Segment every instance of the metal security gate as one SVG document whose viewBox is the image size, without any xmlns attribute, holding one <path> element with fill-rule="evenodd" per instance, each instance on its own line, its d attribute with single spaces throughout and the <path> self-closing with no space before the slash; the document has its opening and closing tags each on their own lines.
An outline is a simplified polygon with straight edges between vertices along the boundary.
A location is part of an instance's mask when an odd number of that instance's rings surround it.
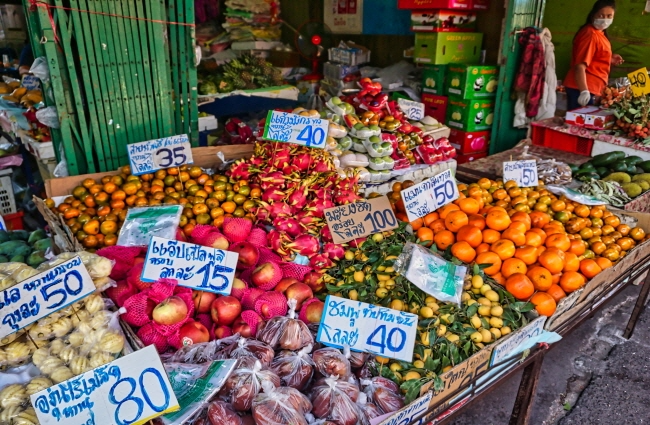
<svg viewBox="0 0 650 425">
<path fill-rule="evenodd" d="M 179 134 L 189 134 L 195 147 L 198 141 L 197 81 L 194 48 L 194 0 L 24 0 L 35 57 L 46 56 L 52 78 L 46 90 L 47 104 L 56 106 L 62 128 L 52 133 L 58 159 L 60 145 L 65 154 L 69 173 L 73 175 L 113 170 L 128 163 L 126 144 Z"/>
<path fill-rule="evenodd" d="M 541 27 L 545 5 L 545 0 L 508 0 L 506 6 L 506 16 L 502 36 L 501 49 L 499 56 L 500 73 L 495 108 L 495 117 L 490 146 L 490 155 L 509 149 L 526 136 L 526 130 L 513 128 L 514 110 L 516 99 L 513 92 L 513 87 L 519 65 L 520 47 L 518 40 L 518 33 L 525 28 L 532 26 Z"/>
</svg>

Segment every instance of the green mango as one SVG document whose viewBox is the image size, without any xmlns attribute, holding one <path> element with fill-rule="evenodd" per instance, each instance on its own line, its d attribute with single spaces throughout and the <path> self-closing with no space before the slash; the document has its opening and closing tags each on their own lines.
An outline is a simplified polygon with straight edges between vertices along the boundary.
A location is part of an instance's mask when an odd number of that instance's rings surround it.
<svg viewBox="0 0 650 425">
<path fill-rule="evenodd" d="M 29 246 L 25 243 L 27 242 L 21 241 L 12 240 L 7 242 L 0 244 L 0 255 L 17 255 L 16 251 L 21 247 L 25 247 L 29 249 Z"/>
<path fill-rule="evenodd" d="M 14 262 L 25 263 L 25 256 L 23 255 L 16 255 L 12 257 L 11 256 L 10 262 Z"/>
<path fill-rule="evenodd" d="M 24 230 L 16 230 L 11 232 L 11 240 L 17 241 L 15 240 L 27 241 L 29 237 L 29 232 L 28 232 Z"/>
<path fill-rule="evenodd" d="M 6 256 L 2 255 L 0 255 L 0 263 L 5 263 L 9 261 L 9 260 Z"/>
<path fill-rule="evenodd" d="M 47 249 L 52 247 L 52 240 L 48 238 L 46 239 L 42 239 L 38 241 L 34 244 L 33 245 L 34 250 L 39 251 L 46 251 Z"/>
<path fill-rule="evenodd" d="M 17 256 L 21 255 L 25 257 L 29 255 L 33 250 L 30 246 L 25 244 L 18 247 L 13 253 L 9 253 L 15 255 L 13 256 Z"/>
<path fill-rule="evenodd" d="M 31 246 L 35 243 L 40 240 L 45 239 L 48 237 L 46 233 L 43 229 L 37 229 L 30 234 L 28 239 L 27 241 Z"/>
<path fill-rule="evenodd" d="M 26 264 L 34 268 L 38 267 L 40 264 L 46 261 L 45 255 L 45 251 L 39 250 L 40 251 L 35 251 L 30 254 L 26 261 Z"/>
<path fill-rule="evenodd" d="M 2 243 L 7 242 L 11 240 L 10 233 L 4 230 L 0 230 L 0 243 Z"/>
</svg>

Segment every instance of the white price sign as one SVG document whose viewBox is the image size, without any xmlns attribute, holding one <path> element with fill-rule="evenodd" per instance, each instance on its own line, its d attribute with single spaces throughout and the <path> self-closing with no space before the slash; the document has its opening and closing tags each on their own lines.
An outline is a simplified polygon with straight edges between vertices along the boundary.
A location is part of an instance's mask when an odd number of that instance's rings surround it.
<svg viewBox="0 0 650 425">
<path fill-rule="evenodd" d="M 522 160 L 520 161 L 513 161 L 503 162 L 503 181 L 506 182 L 511 180 L 516 182 L 519 187 L 532 187 L 538 185 L 538 174 L 536 162 L 535 160 Z"/>
<path fill-rule="evenodd" d="M 324 148 L 328 132 L 329 121 L 316 118 L 312 118 L 290 113 L 275 111 L 269 111 L 265 122 L 264 133 L 262 138 L 266 140 L 282 142 L 301 145 L 314 148 Z"/>
<path fill-rule="evenodd" d="M 149 244 L 142 274 L 141 280 L 151 282 L 163 278 L 177 279 L 179 285 L 198 290 L 228 295 L 231 293 L 238 257 L 237 253 L 153 236 Z"/>
<path fill-rule="evenodd" d="M 459 195 L 457 186 L 451 170 L 447 170 L 435 176 L 418 184 L 405 189 L 400 192 L 406 211 L 408 218 L 410 222 L 414 221 L 457 199 Z"/>
<path fill-rule="evenodd" d="M 12 287 L 0 292 L 0 338 L 10 335 L 32 323 L 61 309 L 93 293 L 96 289 L 92 279 L 79 257 L 77 256 L 53 268 L 27 279 Z"/>
<path fill-rule="evenodd" d="M 131 170 L 134 175 L 140 175 L 154 172 L 158 170 L 173 167 L 178 167 L 185 164 L 192 164 L 193 162 L 191 147 L 188 136 L 184 134 L 180 135 L 126 145 L 129 158 Z"/>
<path fill-rule="evenodd" d="M 317 336 L 317 341 L 329 346 L 339 348 L 347 346 L 354 351 L 359 351 L 410 362 L 412 361 L 418 321 L 417 315 L 388 308 L 328 295 L 326 301 Z"/>
<path fill-rule="evenodd" d="M 413 101 L 408 99 L 398 98 L 398 104 L 403 113 L 405 114 L 408 119 L 418 121 L 424 118 L 424 112 L 425 108 L 423 103 Z"/>
<path fill-rule="evenodd" d="M 154 346 L 150 345 L 140 350 L 32 395 L 31 402 L 41 425 L 65 424 L 70 425 L 111 425 L 144 424 L 154 418 L 179 409 L 179 405 L 159 356 Z"/>
<path fill-rule="evenodd" d="M 328 209 L 324 211 L 327 224 L 332 234 L 333 239 L 335 243 L 344 243 L 354 239 L 366 236 L 383 231 L 391 230 L 398 227 L 398 222 L 391 207 L 389 200 L 386 196 L 383 196 L 372 199 L 348 204 Z"/>
</svg>

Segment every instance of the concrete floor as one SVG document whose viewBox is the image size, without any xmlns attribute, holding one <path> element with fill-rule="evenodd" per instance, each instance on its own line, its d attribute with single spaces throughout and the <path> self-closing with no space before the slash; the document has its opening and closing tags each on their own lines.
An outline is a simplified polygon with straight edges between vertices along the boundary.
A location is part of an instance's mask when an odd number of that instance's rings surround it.
<svg viewBox="0 0 650 425">
<path fill-rule="evenodd" d="M 640 289 L 636 286 L 629 286 L 590 319 L 556 345 L 546 354 L 531 417 L 531 425 L 559 425 L 607 424 L 625 425 L 650 424 L 650 308 L 646 308 L 639 319 L 631 340 L 622 339 L 622 335 Z M 520 380 L 519 373 L 478 401 L 468 406 L 463 414 L 453 421 L 452 425 L 507 425 L 509 420 Z"/>
</svg>

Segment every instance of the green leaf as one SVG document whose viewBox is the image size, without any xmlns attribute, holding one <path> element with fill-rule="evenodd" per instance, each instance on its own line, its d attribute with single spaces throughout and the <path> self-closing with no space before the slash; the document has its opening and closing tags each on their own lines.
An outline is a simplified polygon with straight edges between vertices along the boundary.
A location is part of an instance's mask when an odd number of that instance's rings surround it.
<svg viewBox="0 0 650 425">
<path fill-rule="evenodd" d="M 478 275 L 480 272 L 480 266 L 479 268 L 478 264 L 474 263 L 473 268 L 473 273 L 474 275 Z"/>
<path fill-rule="evenodd" d="M 490 263 L 482 263 L 477 265 L 480 270 L 483 270 L 492 266 L 494 264 Z M 474 274 L 479 274 L 475 272 Z"/>
<path fill-rule="evenodd" d="M 463 347 L 463 351 L 465 352 L 465 355 L 469 357 L 469 352 L 471 348 L 472 344 L 469 340 Z"/>
<path fill-rule="evenodd" d="M 401 381 L 400 380 L 393 372 L 389 367 L 382 367 L 380 368 L 381 372 L 381 376 L 382 376 L 393 381 L 394 382 L 398 385 L 399 385 Z"/>
<path fill-rule="evenodd" d="M 430 371 L 435 372 L 438 368 L 440 365 L 440 361 L 439 359 L 435 359 L 435 360 L 431 357 L 427 357 L 426 361 L 425 362 L 425 368 Z"/>
<path fill-rule="evenodd" d="M 467 317 L 470 318 L 477 314 L 478 310 L 478 302 L 467 307 L 466 312 Z"/>
<path fill-rule="evenodd" d="M 400 388 L 405 394 L 405 402 L 406 404 L 410 403 L 414 400 L 419 397 L 419 393 L 421 388 L 423 384 L 422 380 L 410 380 L 403 383 Z"/>
<path fill-rule="evenodd" d="M 521 313 L 525 313 L 531 311 L 535 308 L 534 304 L 533 304 L 529 302 L 519 302 L 521 303 L 517 303 L 517 305 L 516 310 L 520 312 Z"/>
<path fill-rule="evenodd" d="M 447 356 L 443 356 L 442 358 L 441 365 L 443 369 L 451 365 L 451 361 L 450 360 Z"/>
<path fill-rule="evenodd" d="M 426 319 L 423 319 L 418 322 L 418 326 L 423 328 L 428 326 L 428 325 L 432 323 L 437 319 L 435 318 L 430 318 Z"/>
<path fill-rule="evenodd" d="M 439 376 L 436 376 L 436 378 L 434 378 L 434 383 L 433 388 L 434 386 L 434 391 L 439 392 L 437 391 L 442 391 L 444 388 L 445 387 L 444 382 Z"/>
<path fill-rule="evenodd" d="M 564 410 L 569 411 L 571 410 L 572 406 L 568 402 L 563 405 Z"/>
</svg>

